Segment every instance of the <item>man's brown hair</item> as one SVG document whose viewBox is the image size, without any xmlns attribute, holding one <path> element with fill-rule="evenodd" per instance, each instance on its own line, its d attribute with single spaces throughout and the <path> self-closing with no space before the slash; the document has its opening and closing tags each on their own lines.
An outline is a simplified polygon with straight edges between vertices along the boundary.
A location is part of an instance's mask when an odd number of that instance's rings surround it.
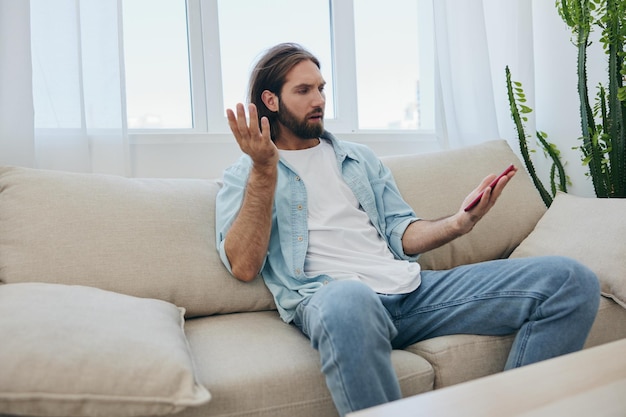
<svg viewBox="0 0 626 417">
<path fill-rule="evenodd" d="M 259 124 L 262 117 L 267 117 L 270 123 L 271 134 L 272 140 L 275 140 L 279 127 L 276 113 L 268 109 L 261 98 L 263 91 L 268 90 L 280 98 L 281 92 L 286 80 L 286 75 L 294 66 L 303 61 L 308 60 L 312 61 L 320 69 L 320 62 L 315 56 L 300 45 L 295 43 L 281 43 L 267 50 L 263 56 L 257 62 L 251 73 L 249 88 L 249 102 L 255 104 L 258 110 Z"/>
</svg>

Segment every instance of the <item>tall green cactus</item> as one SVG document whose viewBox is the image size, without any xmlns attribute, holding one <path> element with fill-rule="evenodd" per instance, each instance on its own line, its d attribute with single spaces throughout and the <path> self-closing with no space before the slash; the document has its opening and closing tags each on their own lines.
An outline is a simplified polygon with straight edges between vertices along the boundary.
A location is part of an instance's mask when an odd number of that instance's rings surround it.
<svg viewBox="0 0 626 417">
<path fill-rule="evenodd" d="M 557 0 L 556 4 L 559 14 L 572 31 L 575 45 L 578 49 L 578 89 L 580 104 L 582 139 L 581 151 L 583 155 L 583 163 L 588 166 L 589 172 L 597 197 L 626 197 L 626 88 L 623 83 L 626 73 L 624 44 L 626 37 L 626 0 Z M 608 58 L 608 77 L 607 84 L 598 86 L 595 106 L 591 107 L 587 82 L 587 49 L 590 45 L 589 38 L 592 31 L 597 28 L 601 30 L 600 42 Z"/>
<path fill-rule="evenodd" d="M 528 145 L 528 141 L 529 135 L 526 134 L 524 123 L 527 119 L 526 115 L 533 110 L 525 104 L 526 100 L 524 92 L 521 83 L 512 81 L 509 66 L 505 68 L 507 92 L 511 114 L 518 136 L 518 142 L 520 147 L 520 151 L 528 172 L 545 205 L 549 207 L 557 190 L 567 192 L 567 177 L 560 159 L 560 153 L 554 144 L 548 142 L 546 134 L 538 131 L 536 135 L 539 143 L 544 152 L 552 161 L 550 176 L 551 193 L 547 191 L 537 174 L 532 160 L 530 155 L 531 151 Z M 559 181 L 558 186 L 556 182 L 557 176 Z"/>
</svg>

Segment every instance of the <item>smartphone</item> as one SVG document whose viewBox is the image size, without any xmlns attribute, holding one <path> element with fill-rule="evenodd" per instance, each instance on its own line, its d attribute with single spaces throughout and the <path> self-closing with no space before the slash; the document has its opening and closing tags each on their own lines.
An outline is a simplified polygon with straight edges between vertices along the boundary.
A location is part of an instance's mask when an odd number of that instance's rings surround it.
<svg viewBox="0 0 626 417">
<path fill-rule="evenodd" d="M 514 164 L 511 164 L 497 177 L 490 183 L 488 187 L 492 189 L 494 188 L 497 183 L 501 178 L 505 176 L 515 168 Z M 478 196 L 467 205 L 464 209 L 466 212 L 470 210 L 476 206 L 479 202 L 484 194 L 484 189 Z"/>
</svg>

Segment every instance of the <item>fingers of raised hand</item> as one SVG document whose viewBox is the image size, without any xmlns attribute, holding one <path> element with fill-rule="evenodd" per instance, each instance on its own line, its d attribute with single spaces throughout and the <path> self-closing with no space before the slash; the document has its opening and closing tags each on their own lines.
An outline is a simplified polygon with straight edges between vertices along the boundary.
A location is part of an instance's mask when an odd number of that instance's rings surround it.
<svg viewBox="0 0 626 417">
<path fill-rule="evenodd" d="M 258 133 L 258 124 L 256 121 L 256 111 L 250 115 L 250 125 L 248 125 L 246 114 L 243 104 L 238 103 L 235 110 L 227 109 L 227 115 L 229 126 L 238 141 L 242 139 L 248 139 L 256 133 Z M 254 131 L 254 127 L 256 127 L 256 132 Z"/>
<path fill-rule="evenodd" d="M 239 103 L 234 110 L 226 109 L 229 126 L 239 145 L 242 151 L 247 154 L 256 162 L 264 164 L 274 164 L 277 159 L 277 151 L 271 139 L 270 130 L 270 125 L 266 116 L 262 118 L 259 126 L 258 113 L 255 104 L 250 104 L 248 108 L 249 116 L 249 122 L 246 116 L 245 108 L 243 104 Z"/>
<path fill-rule="evenodd" d="M 263 138 L 267 140 L 267 141 L 271 141 L 271 131 L 269 119 L 266 117 L 262 117 L 261 120 L 261 130 Z"/>
</svg>

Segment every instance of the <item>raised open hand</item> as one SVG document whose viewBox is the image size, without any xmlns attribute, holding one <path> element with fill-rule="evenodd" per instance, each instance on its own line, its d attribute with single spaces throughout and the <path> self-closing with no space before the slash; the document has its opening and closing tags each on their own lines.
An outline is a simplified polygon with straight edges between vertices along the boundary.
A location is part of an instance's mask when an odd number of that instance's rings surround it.
<svg viewBox="0 0 626 417">
<path fill-rule="evenodd" d="M 265 116 L 261 120 L 261 125 L 259 128 L 258 115 L 255 104 L 249 104 L 249 114 L 250 120 L 248 124 L 243 103 L 238 103 L 236 107 L 236 113 L 231 109 L 227 109 L 227 115 L 229 126 L 241 150 L 252 158 L 255 165 L 260 166 L 274 166 L 278 163 L 279 155 L 278 150 L 271 139 L 269 121 Z"/>
</svg>

